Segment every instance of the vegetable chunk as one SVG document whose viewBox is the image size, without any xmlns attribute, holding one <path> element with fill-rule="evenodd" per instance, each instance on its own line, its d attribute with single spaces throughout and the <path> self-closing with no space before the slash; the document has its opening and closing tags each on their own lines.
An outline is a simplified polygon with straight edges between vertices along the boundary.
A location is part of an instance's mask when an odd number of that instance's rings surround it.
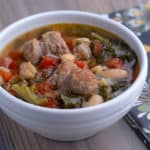
<svg viewBox="0 0 150 150">
<path fill-rule="evenodd" d="M 27 86 L 28 85 L 22 84 L 18 85 L 20 84 L 13 84 L 11 89 L 15 91 L 17 95 L 25 100 L 30 103 L 38 105 L 42 105 L 43 103 L 47 102 L 47 98 L 38 97 L 34 92 L 33 90 L 33 86 L 32 88 Z"/>
</svg>

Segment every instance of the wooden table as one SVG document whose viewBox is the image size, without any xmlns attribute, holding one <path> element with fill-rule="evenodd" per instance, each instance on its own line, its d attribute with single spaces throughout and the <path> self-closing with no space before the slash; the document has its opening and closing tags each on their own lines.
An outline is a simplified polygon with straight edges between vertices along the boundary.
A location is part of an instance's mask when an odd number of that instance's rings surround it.
<svg viewBox="0 0 150 150">
<path fill-rule="evenodd" d="M 17 124 L 9 118 L 0 110 L 0 150 L 59 150 L 146 150 L 145 146 L 142 143 L 134 133 L 128 126 L 123 119 L 111 127 L 97 134 L 96 136 L 80 141 L 68 143 L 57 142 L 42 137 L 24 128 Z M 37 13 L 44 11 L 57 10 L 65 10 L 69 9 L 76 10 L 80 10 L 99 13 L 99 14 L 104 13 L 108 13 L 114 11 L 131 7 L 136 5 L 136 0 L 78 0 L 0 0 L 0 29 L 4 28 L 4 27 L 13 22 L 21 18 L 32 14 Z"/>
</svg>

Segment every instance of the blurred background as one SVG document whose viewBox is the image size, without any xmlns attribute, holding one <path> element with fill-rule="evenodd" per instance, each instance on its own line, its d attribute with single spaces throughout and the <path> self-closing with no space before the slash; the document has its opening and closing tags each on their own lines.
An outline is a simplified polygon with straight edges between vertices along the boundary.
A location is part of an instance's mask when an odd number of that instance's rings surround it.
<svg viewBox="0 0 150 150">
<path fill-rule="evenodd" d="M 124 9 L 132 7 L 138 5 L 138 1 L 136 0 L 0 0 L 0 29 L 13 22 L 16 20 L 21 18 L 32 14 L 37 13 L 44 11 L 59 10 L 66 10 L 70 9 L 75 10 L 80 10 L 92 12 L 100 13 L 109 13 L 115 11 Z"/>
<path fill-rule="evenodd" d="M 79 10 L 93 12 L 101 14 L 104 13 L 108 13 L 120 10 L 126 9 L 137 6 L 140 7 L 140 8 L 145 15 L 145 23 L 146 23 L 150 21 L 150 0 L 0 0 L 0 29 L 1 29 L 11 23 L 23 17 L 33 14 L 45 11 L 58 10 Z M 137 11 L 134 15 L 139 15 Z"/>
</svg>

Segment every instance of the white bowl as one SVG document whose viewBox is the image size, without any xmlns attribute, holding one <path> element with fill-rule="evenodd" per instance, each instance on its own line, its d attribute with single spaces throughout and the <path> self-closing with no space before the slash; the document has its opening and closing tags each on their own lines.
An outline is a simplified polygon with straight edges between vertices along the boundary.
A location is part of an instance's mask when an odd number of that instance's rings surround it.
<svg viewBox="0 0 150 150">
<path fill-rule="evenodd" d="M 131 46 L 137 55 L 140 66 L 140 72 L 136 80 L 131 87 L 121 94 L 115 98 L 109 101 L 99 105 L 91 107 L 86 108 L 74 109 L 69 109 L 65 110 L 57 109 L 44 108 L 27 103 L 13 96 L 6 91 L 0 87 L 0 106 L 4 112 L 14 120 L 23 126 L 33 131 L 51 139 L 59 140 L 64 141 L 69 141 L 82 139 L 91 136 L 95 134 L 99 131 L 111 125 L 117 121 L 125 115 L 130 109 L 138 98 L 141 92 L 146 78 L 147 70 L 147 59 L 145 51 L 143 46 L 139 39 L 136 37 L 134 33 L 122 25 L 116 22 L 109 19 L 104 18 L 99 15 L 91 13 L 76 11 L 56 11 L 50 12 L 42 13 L 25 18 L 20 20 L 9 26 L 1 32 L 0 37 L 0 50 L 10 41 L 20 34 L 37 27 L 42 26 L 47 24 L 64 23 L 79 23 L 92 25 L 100 27 L 113 33 L 117 35 L 121 38 L 127 43 Z"/>
</svg>

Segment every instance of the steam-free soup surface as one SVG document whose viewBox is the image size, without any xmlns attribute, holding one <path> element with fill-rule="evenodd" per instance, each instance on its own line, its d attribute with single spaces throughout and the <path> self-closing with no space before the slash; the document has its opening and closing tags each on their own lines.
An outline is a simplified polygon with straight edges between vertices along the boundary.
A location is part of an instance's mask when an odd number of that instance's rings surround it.
<svg viewBox="0 0 150 150">
<path fill-rule="evenodd" d="M 3 50 L 0 57 L 0 85 L 13 95 L 27 102 L 44 107 L 57 108 L 76 108 L 87 107 L 103 103 L 104 102 L 110 100 L 125 91 L 132 83 L 135 80 L 138 73 L 138 64 L 136 56 L 132 49 L 123 41 L 118 37 L 109 32 L 93 26 L 78 24 L 55 24 L 41 27 L 20 35 L 8 44 Z"/>
</svg>

